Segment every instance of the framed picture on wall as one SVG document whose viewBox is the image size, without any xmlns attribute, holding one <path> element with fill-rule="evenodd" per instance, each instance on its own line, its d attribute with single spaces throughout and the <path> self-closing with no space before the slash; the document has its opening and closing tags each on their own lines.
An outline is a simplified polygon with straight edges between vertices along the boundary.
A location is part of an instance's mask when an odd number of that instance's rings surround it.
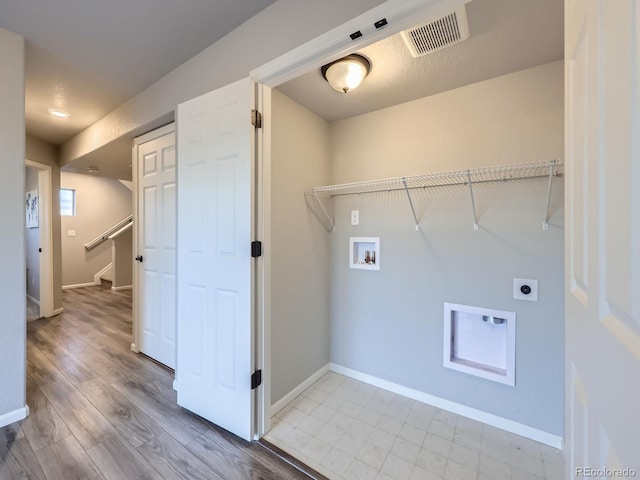
<svg viewBox="0 0 640 480">
<path fill-rule="evenodd" d="M 39 228 L 39 197 L 38 190 L 36 189 L 26 193 L 26 228 Z"/>
<path fill-rule="evenodd" d="M 380 242 L 379 237 L 350 237 L 349 260 L 349 266 L 354 269 L 375 270 L 380 270 Z"/>
</svg>

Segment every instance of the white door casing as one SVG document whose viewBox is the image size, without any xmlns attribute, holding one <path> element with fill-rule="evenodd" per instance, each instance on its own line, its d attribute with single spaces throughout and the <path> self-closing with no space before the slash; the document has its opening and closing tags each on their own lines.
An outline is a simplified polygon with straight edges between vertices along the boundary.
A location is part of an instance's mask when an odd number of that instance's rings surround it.
<svg viewBox="0 0 640 480">
<path fill-rule="evenodd" d="M 593 0 L 567 0 L 565 5 L 565 139 L 567 174 L 566 202 L 568 214 L 566 229 L 566 420 L 565 430 L 567 478 L 585 476 L 584 468 L 630 468 L 640 475 L 640 457 L 637 453 L 640 442 L 640 386 L 637 381 L 640 370 L 640 2 L 636 0 L 617 0 L 613 2 Z M 621 476 L 603 473 L 600 477 Z"/>
<path fill-rule="evenodd" d="M 134 148 L 136 177 L 134 184 L 135 188 L 136 217 L 133 222 L 136 229 L 134 236 L 136 244 L 134 250 L 138 261 L 134 262 L 134 284 L 137 309 L 135 313 L 136 326 L 134 350 L 139 351 L 171 368 L 175 368 L 176 350 L 176 157 L 174 125 L 168 125 L 136 139 Z"/>
<path fill-rule="evenodd" d="M 40 317 L 50 317 L 61 312 L 55 311 L 54 306 L 53 277 L 53 258 L 52 213 L 53 207 L 51 203 L 54 197 L 52 194 L 52 171 L 51 166 L 27 160 L 25 165 L 37 169 L 38 173 L 39 207 L 39 240 L 40 246 L 39 263 Z"/>
<path fill-rule="evenodd" d="M 179 105 L 177 112 L 178 138 L 178 331 L 176 380 L 178 395 L 178 404 L 247 440 L 252 439 L 254 431 L 254 396 L 250 386 L 254 360 L 252 300 L 253 292 L 253 263 L 250 246 L 254 227 L 254 129 L 250 122 L 250 112 L 253 107 L 253 85 L 249 79 L 244 79 Z"/>
</svg>

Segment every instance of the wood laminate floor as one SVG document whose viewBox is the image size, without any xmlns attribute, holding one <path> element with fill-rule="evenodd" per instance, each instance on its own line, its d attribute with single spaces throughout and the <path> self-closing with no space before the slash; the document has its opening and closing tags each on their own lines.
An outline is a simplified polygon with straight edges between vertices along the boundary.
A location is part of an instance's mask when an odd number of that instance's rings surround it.
<svg viewBox="0 0 640 480">
<path fill-rule="evenodd" d="M 118 480 L 141 479 L 264 480 L 270 479 L 289 480 L 313 478 L 298 470 L 257 443 L 246 442 L 177 406 L 172 371 L 131 350 L 131 291 L 114 292 L 99 286 L 63 291 L 64 314 L 27 323 L 27 402 L 31 410 L 28 418 L 0 429 L 0 480 L 24 479 L 53 480 L 94 479 Z"/>
</svg>

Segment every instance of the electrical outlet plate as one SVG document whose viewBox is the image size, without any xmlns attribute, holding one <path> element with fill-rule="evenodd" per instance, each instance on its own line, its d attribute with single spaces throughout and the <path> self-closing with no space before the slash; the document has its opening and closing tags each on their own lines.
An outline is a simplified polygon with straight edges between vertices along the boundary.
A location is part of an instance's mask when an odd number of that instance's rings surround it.
<svg viewBox="0 0 640 480">
<path fill-rule="evenodd" d="M 514 278 L 513 283 L 513 298 L 519 300 L 531 301 L 538 302 L 538 281 L 532 279 Z M 530 292 L 527 294 L 522 291 L 522 286 L 527 286 L 530 288 Z"/>
</svg>

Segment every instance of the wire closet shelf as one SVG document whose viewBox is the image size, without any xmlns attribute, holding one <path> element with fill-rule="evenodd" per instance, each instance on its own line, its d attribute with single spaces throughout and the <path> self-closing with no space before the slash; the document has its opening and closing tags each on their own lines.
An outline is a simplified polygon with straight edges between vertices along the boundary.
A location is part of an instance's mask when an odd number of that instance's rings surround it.
<svg viewBox="0 0 640 480">
<path fill-rule="evenodd" d="M 548 230 L 549 210 L 553 178 L 563 175 L 564 162 L 560 160 L 549 160 L 493 166 L 410 176 L 315 187 L 306 191 L 305 196 L 307 203 L 329 231 L 335 230 L 335 223 L 322 200 L 330 199 L 341 196 L 384 192 L 405 191 L 412 211 L 416 226 L 419 231 L 419 221 L 416 215 L 412 197 L 411 190 L 452 186 L 466 186 L 469 190 L 473 213 L 474 229 L 478 230 L 478 225 L 473 185 L 485 183 L 537 178 L 548 178 L 546 213 L 543 224 L 543 229 Z"/>
</svg>

